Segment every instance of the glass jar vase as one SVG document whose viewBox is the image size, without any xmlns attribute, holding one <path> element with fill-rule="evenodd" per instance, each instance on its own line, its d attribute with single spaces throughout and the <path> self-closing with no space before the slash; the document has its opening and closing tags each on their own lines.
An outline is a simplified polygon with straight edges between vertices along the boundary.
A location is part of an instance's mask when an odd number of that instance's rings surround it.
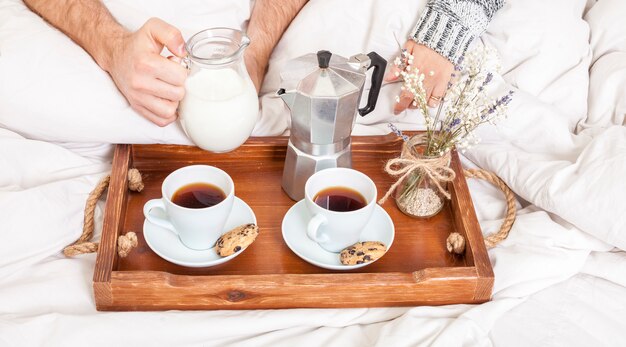
<svg viewBox="0 0 626 347">
<path fill-rule="evenodd" d="M 448 195 L 447 190 L 447 184 L 449 180 L 450 164 L 450 154 L 446 153 L 440 156 L 434 156 L 424 155 L 424 143 L 419 143 L 410 147 L 411 155 L 411 160 L 414 160 L 414 168 L 406 177 L 401 180 L 394 193 L 394 196 L 397 207 L 405 214 L 417 218 L 429 218 L 437 214 L 442 210 Z"/>
</svg>

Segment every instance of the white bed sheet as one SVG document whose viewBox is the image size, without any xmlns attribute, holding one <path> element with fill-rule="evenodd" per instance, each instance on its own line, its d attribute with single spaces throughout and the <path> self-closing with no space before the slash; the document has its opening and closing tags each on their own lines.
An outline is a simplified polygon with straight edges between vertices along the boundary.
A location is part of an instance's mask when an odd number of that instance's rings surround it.
<svg viewBox="0 0 626 347">
<path fill-rule="evenodd" d="M 500 50 L 503 57 L 503 74 L 495 81 L 495 90 L 517 89 L 518 93 L 508 120 L 496 129 L 482 129 L 483 143 L 465 155 L 473 161 L 499 174 L 520 195 L 520 214 L 508 239 L 489 253 L 497 277 L 491 303 L 432 307 L 361 309 L 103 313 L 95 311 L 91 286 L 95 255 L 66 259 L 58 252 L 80 234 L 84 198 L 108 168 L 112 142 L 186 142 L 177 125 L 157 129 L 129 111 L 123 99 L 85 53 L 26 11 L 19 1 L 2 0 L 0 8 L 0 345 L 135 345 L 148 342 L 153 345 L 235 345 L 263 346 L 322 345 L 328 346 L 363 345 L 398 346 L 431 345 L 620 345 L 626 343 L 626 326 L 621 318 L 626 312 L 626 231 L 624 194 L 626 171 L 626 94 L 626 28 L 615 23 L 626 15 L 626 5 L 618 0 L 576 1 L 509 0 L 482 39 Z M 367 7 L 357 0 L 337 2 L 319 0 L 310 2 L 289 29 L 273 55 L 264 89 L 262 119 L 256 131 L 261 134 L 282 133 L 288 126 L 288 112 L 271 93 L 278 88 L 280 64 L 287 59 L 325 47 L 343 55 L 374 50 L 389 58 L 397 51 L 393 36 L 402 37 L 410 29 L 424 1 L 369 1 Z M 158 15 L 180 26 L 186 34 L 213 23 L 240 26 L 249 13 L 249 2 L 190 1 L 184 11 L 169 1 L 108 1 L 108 5 L 126 26 L 137 27 L 147 16 Z M 403 128 L 419 127 L 419 116 L 412 111 L 393 118 L 390 113 L 397 84 L 384 86 L 377 110 L 358 124 L 357 133 L 383 133 L 390 118 Z M 485 183 L 470 181 L 470 190 L 485 234 L 497 230 L 505 208 L 499 191 Z M 21 60 L 31 69 L 15 70 Z M 42 54 L 36 47 L 54 47 Z M 70 95 L 77 104 L 68 108 Z M 36 95 L 39 103 L 28 102 Z"/>
</svg>

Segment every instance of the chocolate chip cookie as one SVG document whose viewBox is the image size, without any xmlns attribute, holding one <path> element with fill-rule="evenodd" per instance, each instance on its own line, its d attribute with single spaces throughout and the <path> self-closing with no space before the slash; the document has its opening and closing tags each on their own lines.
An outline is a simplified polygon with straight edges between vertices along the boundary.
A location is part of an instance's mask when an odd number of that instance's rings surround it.
<svg viewBox="0 0 626 347">
<path fill-rule="evenodd" d="M 386 247 L 383 243 L 376 241 L 367 241 L 363 242 L 359 242 L 342 250 L 340 254 L 340 260 L 343 265 L 356 265 L 375 261 L 384 255 L 387 251 Z"/>
<path fill-rule="evenodd" d="M 258 226 L 254 224 L 246 224 L 237 227 L 229 231 L 218 238 L 216 245 L 216 251 L 219 256 L 225 257 L 233 254 L 249 246 L 256 238 L 259 232 Z"/>
</svg>

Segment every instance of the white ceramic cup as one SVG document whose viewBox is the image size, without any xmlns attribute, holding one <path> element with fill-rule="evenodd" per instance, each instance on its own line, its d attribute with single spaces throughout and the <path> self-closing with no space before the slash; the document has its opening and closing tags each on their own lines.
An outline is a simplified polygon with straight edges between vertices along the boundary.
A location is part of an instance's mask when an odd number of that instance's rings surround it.
<svg viewBox="0 0 626 347">
<path fill-rule="evenodd" d="M 144 206 L 143 212 L 146 219 L 156 225 L 175 233 L 186 247 L 196 250 L 204 250 L 213 247 L 216 241 L 224 232 L 224 226 L 231 212 L 234 200 L 234 184 L 230 176 L 222 170 L 215 167 L 204 165 L 194 165 L 181 168 L 169 174 L 162 183 L 162 198 L 148 201 Z M 219 187 L 226 196 L 224 200 L 213 206 L 202 208 L 187 208 L 174 204 L 171 200 L 173 195 L 179 188 L 194 183 L 208 183 Z M 150 211 L 154 209 L 163 209 L 167 217 L 163 218 L 155 215 Z"/>
<path fill-rule="evenodd" d="M 360 236 L 362 231 L 369 221 L 376 205 L 377 191 L 375 184 L 368 176 L 356 170 L 345 168 L 332 168 L 318 171 L 308 179 L 305 185 L 305 199 L 306 205 L 312 217 L 307 226 L 307 234 L 310 239 L 316 242 L 324 249 L 331 252 L 339 252 L 343 249 L 359 241 Z M 360 193 L 366 200 L 366 206 L 358 210 L 346 212 L 339 212 L 328 210 L 318 205 L 314 201 L 315 196 L 323 190 L 332 187 L 344 187 L 352 189 Z"/>
</svg>

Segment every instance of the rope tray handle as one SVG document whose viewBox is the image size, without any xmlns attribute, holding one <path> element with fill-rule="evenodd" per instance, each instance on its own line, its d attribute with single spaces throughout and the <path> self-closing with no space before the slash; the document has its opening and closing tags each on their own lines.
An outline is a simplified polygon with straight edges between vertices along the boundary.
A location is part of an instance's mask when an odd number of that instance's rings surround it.
<svg viewBox="0 0 626 347">
<path fill-rule="evenodd" d="M 512 227 L 515 221 L 517 212 L 515 202 L 515 196 L 513 192 L 495 173 L 481 169 L 464 169 L 464 175 L 468 178 L 475 178 L 484 180 L 490 182 L 501 190 L 505 196 L 506 202 L 506 212 L 504 220 L 498 232 L 485 237 L 484 241 L 487 248 L 491 249 L 507 238 Z M 448 237 L 446 243 L 446 247 L 450 253 L 461 254 L 465 251 L 465 238 L 457 232 L 453 232 Z"/>
<path fill-rule="evenodd" d="M 82 254 L 94 253 L 98 251 L 99 243 L 89 241 L 93 235 L 95 224 L 94 219 L 95 209 L 99 199 L 109 186 L 110 180 L 110 174 L 101 179 L 97 186 L 93 189 L 89 195 L 85 205 L 84 220 L 82 233 L 78 240 L 72 244 L 64 248 L 63 252 L 66 257 L 73 257 Z M 137 246 L 137 234 L 131 231 L 118 237 L 117 243 L 118 253 L 120 257 L 126 257 L 133 248 Z M 140 192 L 144 187 L 140 172 L 135 168 L 128 170 L 128 188 L 133 191 Z"/>
</svg>

